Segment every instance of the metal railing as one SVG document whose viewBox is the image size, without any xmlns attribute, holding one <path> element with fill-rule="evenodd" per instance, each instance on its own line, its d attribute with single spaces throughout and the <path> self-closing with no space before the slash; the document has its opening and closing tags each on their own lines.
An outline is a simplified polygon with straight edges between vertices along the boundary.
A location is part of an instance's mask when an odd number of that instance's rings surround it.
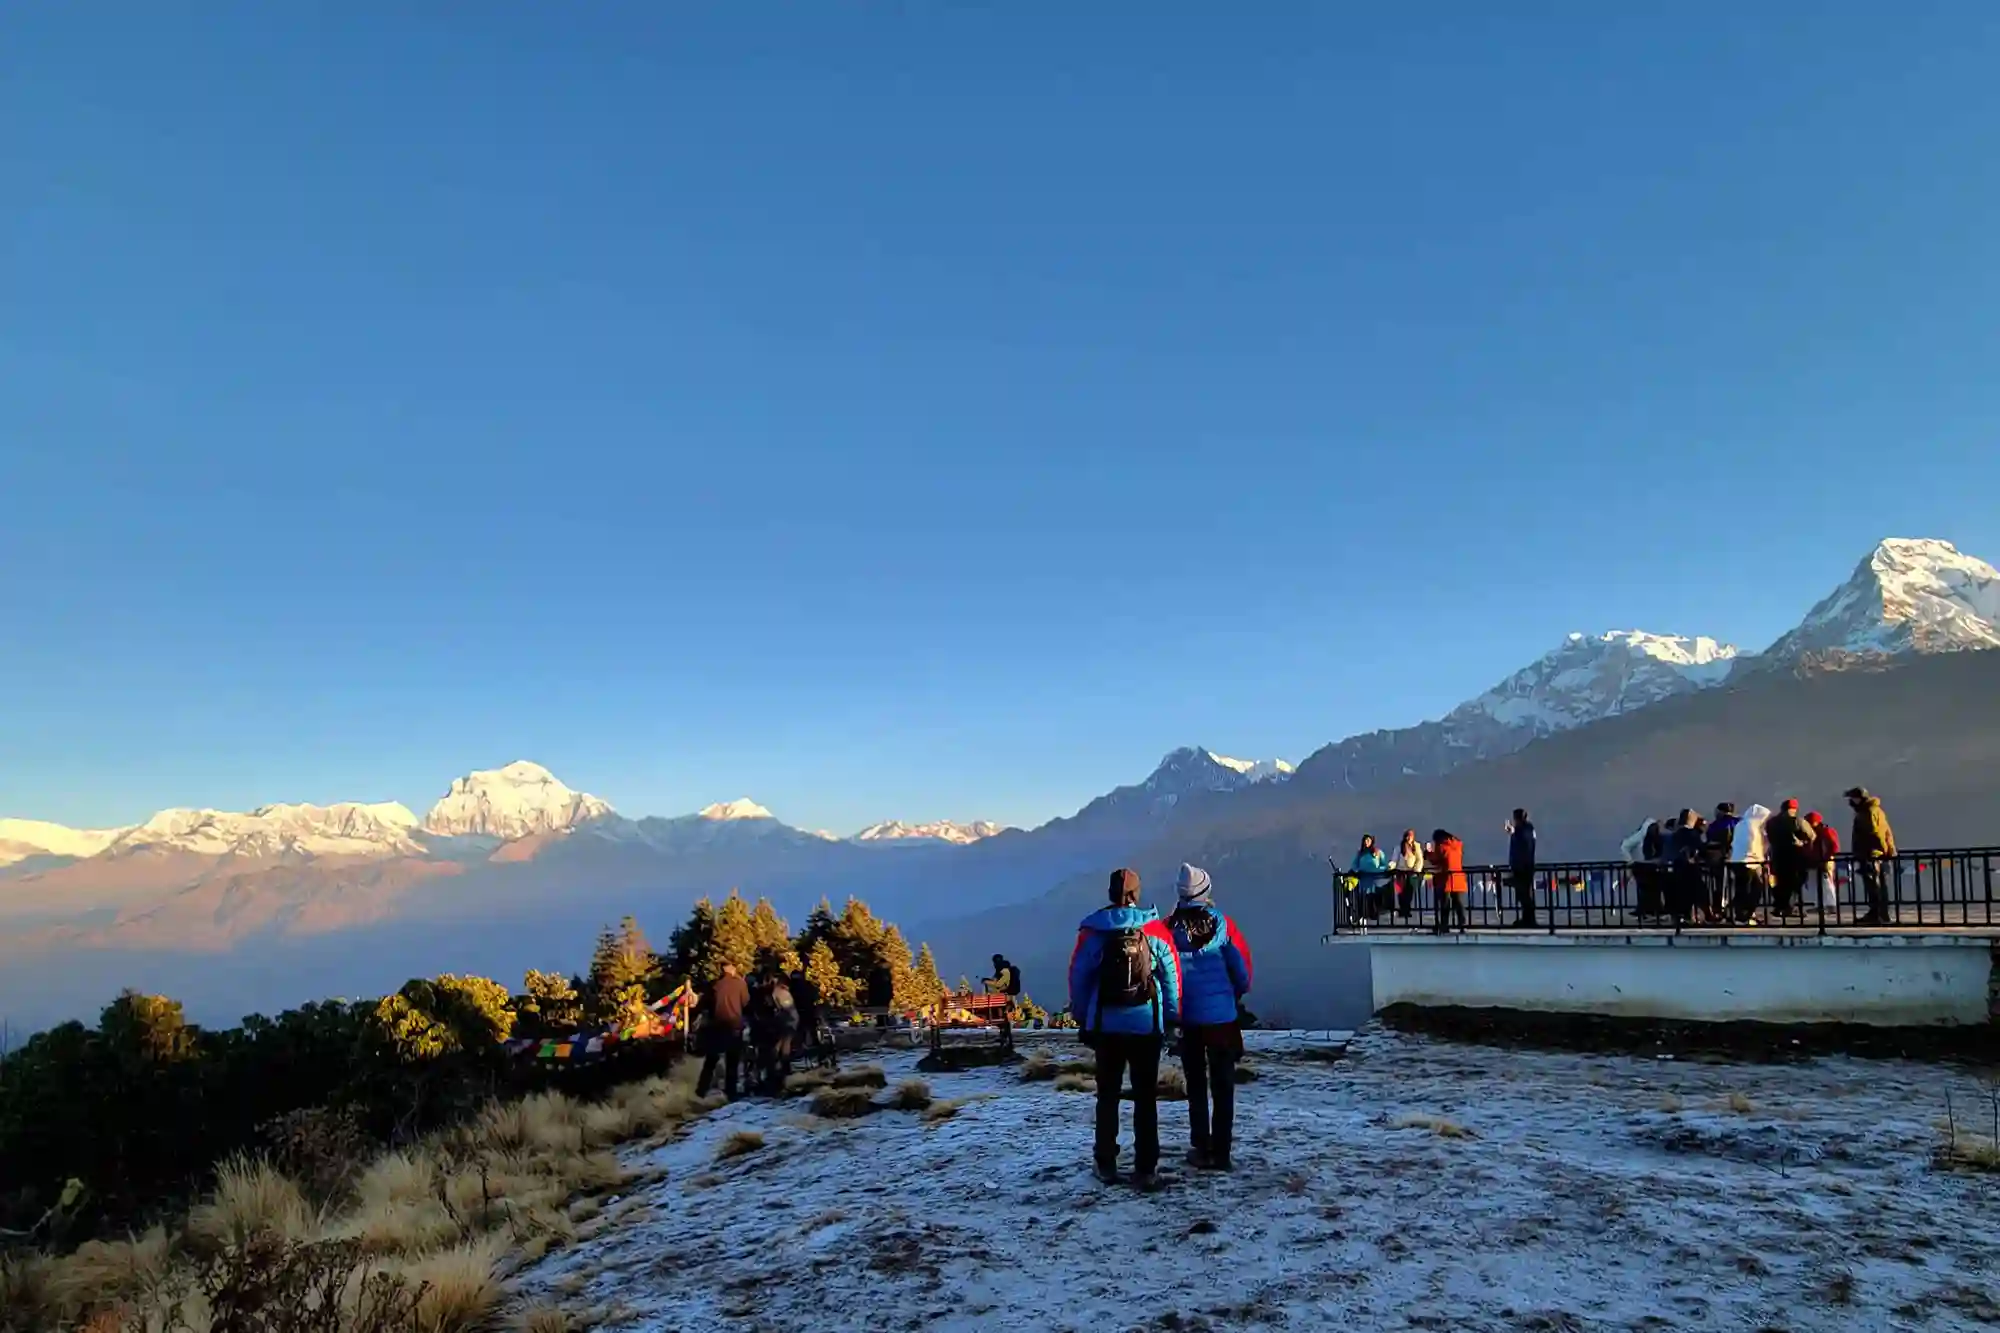
<svg viewBox="0 0 2000 1333">
<path fill-rule="evenodd" d="M 1447 896 L 1441 892 L 1442 873 L 1386 872 L 1373 884 L 1333 858 L 1334 935 L 1387 931 L 1449 931 L 1517 927 L 1556 932 L 1650 929 L 1674 930 L 1755 927 L 1817 930 L 1880 929 L 2000 928 L 2000 847 L 1905 851 L 1888 858 L 1841 857 L 1818 863 L 1727 862 L 1629 863 L 1620 860 L 1539 864 L 1528 878 L 1526 902 L 1519 876 L 1506 865 L 1467 866 L 1460 876 L 1466 891 Z"/>
</svg>

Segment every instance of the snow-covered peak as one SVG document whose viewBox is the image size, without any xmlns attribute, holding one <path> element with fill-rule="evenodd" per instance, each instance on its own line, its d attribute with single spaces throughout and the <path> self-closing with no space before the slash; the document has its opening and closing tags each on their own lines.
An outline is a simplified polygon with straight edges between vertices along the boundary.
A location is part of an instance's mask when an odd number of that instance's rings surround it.
<svg viewBox="0 0 2000 1333">
<path fill-rule="evenodd" d="M 596 797 L 570 789 L 547 769 L 530 761 L 516 761 L 498 769 L 474 772 L 454 780 L 446 794 L 431 809 L 422 824 L 423 831 L 440 836 L 485 836 L 513 839 L 544 832 L 565 831 L 612 814 L 612 806 Z"/>
<path fill-rule="evenodd" d="M 234 855 L 267 856 L 293 853 L 317 856 L 398 854 L 419 851 L 414 835 L 419 825 L 415 815 L 401 803 L 349 803 L 328 805 L 290 804 L 268 805 L 247 813 L 173 807 L 156 813 L 141 824 L 122 831 L 102 849 L 116 854 L 143 851 L 175 851 L 214 856 Z"/>
<path fill-rule="evenodd" d="M 712 804 L 699 811 L 699 817 L 710 820 L 721 821 L 764 819 L 774 819 L 772 812 L 746 797 L 727 802 Z"/>
<path fill-rule="evenodd" d="M 1739 650 L 1710 638 L 1660 635 L 1636 630 L 1614 630 L 1595 635 L 1573 633 L 1558 647 L 1446 716 L 1447 727 L 1487 721 L 1545 736 L 1721 683 L 1729 677 Z"/>
<path fill-rule="evenodd" d="M 33 857 L 85 858 L 102 852 L 128 830 L 122 829 L 78 829 L 38 820 L 0 818 L 0 866 L 15 864 Z"/>
<path fill-rule="evenodd" d="M 1893 538 L 1884 540 L 1862 560 L 1849 580 L 1814 606 L 1798 627 L 1783 636 L 1762 655 L 1773 663 L 1791 663 L 1810 654 L 1892 655 L 2000 647 L 2000 570 L 1942 540 Z"/>
<path fill-rule="evenodd" d="M 988 821 L 962 823 L 946 820 L 915 824 L 892 820 L 873 825 L 853 835 L 853 842 L 887 845 L 921 845 L 927 843 L 969 844 L 1004 832 L 1004 826 Z"/>
<path fill-rule="evenodd" d="M 1251 782 L 1260 782 L 1289 777 L 1294 771 L 1293 765 L 1281 759 L 1259 760 L 1243 760 L 1211 753 L 1209 757 L 1215 762 L 1238 773 Z"/>
</svg>

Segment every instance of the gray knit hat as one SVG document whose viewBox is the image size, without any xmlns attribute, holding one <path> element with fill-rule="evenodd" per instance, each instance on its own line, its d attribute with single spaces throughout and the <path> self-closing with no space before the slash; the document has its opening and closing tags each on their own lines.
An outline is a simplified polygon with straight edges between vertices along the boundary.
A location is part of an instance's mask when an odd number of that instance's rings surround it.
<svg viewBox="0 0 2000 1333">
<path fill-rule="evenodd" d="M 1178 900 L 1183 903 L 1206 903 L 1211 899 L 1212 883 L 1209 874 L 1201 868 L 1185 863 L 1181 866 L 1177 882 Z"/>
</svg>

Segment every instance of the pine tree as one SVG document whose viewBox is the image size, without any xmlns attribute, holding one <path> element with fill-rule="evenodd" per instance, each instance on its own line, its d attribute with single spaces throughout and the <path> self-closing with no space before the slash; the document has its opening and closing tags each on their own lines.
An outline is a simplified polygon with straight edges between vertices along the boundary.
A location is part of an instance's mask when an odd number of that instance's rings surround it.
<svg viewBox="0 0 2000 1333">
<path fill-rule="evenodd" d="M 829 1012 L 850 1008 L 856 1003 L 858 991 L 854 981 L 842 975 L 830 946 L 823 938 L 812 945 L 804 966 L 805 975 L 818 990 L 822 1007 Z"/>
<path fill-rule="evenodd" d="M 757 944 L 751 910 L 737 891 L 733 889 L 716 914 L 714 944 L 718 973 L 721 963 L 733 963 L 741 974 L 750 975 L 756 961 Z"/>
<path fill-rule="evenodd" d="M 864 983 L 879 963 L 883 962 L 882 945 L 884 927 L 863 902 L 850 896 L 834 925 L 830 943 L 843 975 Z"/>
<path fill-rule="evenodd" d="M 945 986 L 937 970 L 935 960 L 929 945 L 925 943 L 921 947 L 916 961 L 911 988 L 912 994 L 921 1008 L 932 1009 L 945 994 Z"/>
<path fill-rule="evenodd" d="M 897 1009 L 914 1009 L 922 1007 L 921 999 L 914 988 L 916 974 L 910 951 L 898 927 L 888 924 L 884 930 L 879 952 L 882 962 L 889 970 L 892 989 L 892 1002 Z"/>
<path fill-rule="evenodd" d="M 619 1015 L 627 989 L 636 986 L 642 989 L 655 968 L 654 956 L 634 918 L 626 916 L 616 932 L 607 927 L 600 935 L 593 957 L 587 985 L 585 1004 L 586 1017 L 594 1023 L 606 1023 Z"/>
<path fill-rule="evenodd" d="M 777 913 L 768 899 L 760 896 L 751 915 L 752 934 L 756 945 L 755 966 L 760 973 L 779 971 L 787 975 L 799 969 L 800 958 L 790 938 L 788 925 Z"/>
<path fill-rule="evenodd" d="M 823 941 L 831 944 L 834 937 L 836 921 L 828 900 L 824 896 L 808 915 L 804 928 L 794 941 L 795 950 L 801 958 L 809 958 L 815 944 Z"/>
<path fill-rule="evenodd" d="M 670 938 L 668 951 L 663 960 L 662 974 L 655 979 L 655 986 L 662 994 L 685 979 L 698 987 L 705 985 L 719 975 L 720 963 L 715 950 L 716 910 L 711 900 L 705 897 L 695 904 L 687 921 L 675 929 Z"/>
<path fill-rule="evenodd" d="M 957 983 L 957 994 L 970 994 L 974 993 L 971 983 L 968 977 L 962 974 Z"/>
</svg>

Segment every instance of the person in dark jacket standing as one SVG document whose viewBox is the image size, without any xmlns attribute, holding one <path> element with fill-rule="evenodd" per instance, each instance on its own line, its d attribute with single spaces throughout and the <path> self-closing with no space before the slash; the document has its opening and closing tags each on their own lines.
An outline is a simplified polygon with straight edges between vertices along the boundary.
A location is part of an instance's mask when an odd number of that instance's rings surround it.
<svg viewBox="0 0 2000 1333">
<path fill-rule="evenodd" d="M 1086 917 L 1080 925 L 1068 972 L 1070 1010 L 1084 1041 L 1096 1054 L 1096 1111 L 1093 1153 L 1097 1176 L 1106 1183 L 1116 1183 L 1121 1089 L 1129 1068 L 1132 1083 L 1135 1154 L 1133 1184 L 1144 1191 L 1156 1187 L 1159 1154 L 1157 1096 L 1159 1063 L 1165 1038 L 1181 1020 L 1180 962 L 1172 934 L 1153 910 L 1138 907 L 1140 883 L 1137 872 L 1128 868 L 1113 872 L 1109 884 L 1109 906 Z"/>
<path fill-rule="evenodd" d="M 1191 1147 L 1188 1162 L 1199 1170 L 1231 1170 L 1235 1070 L 1243 1051 L 1240 1005 L 1252 982 L 1252 954 L 1236 923 L 1213 906 L 1211 877 L 1202 869 L 1184 863 L 1177 882 L 1178 907 L 1169 921 L 1180 963 L 1182 982 L 1182 1028 L 1181 1057 L 1187 1083 Z"/>
<path fill-rule="evenodd" d="M 697 1082 L 696 1095 L 705 1098 L 711 1089 L 718 1061 L 725 1064 L 725 1093 L 732 1101 L 737 1097 L 743 1047 L 743 1030 L 750 997 L 748 986 L 733 963 L 726 962 L 698 1006 L 707 1019 L 702 1033 L 705 1057 Z"/>
<path fill-rule="evenodd" d="M 1668 860 L 1669 906 L 1677 923 L 1684 923 L 1703 914 L 1705 899 L 1702 854 L 1704 829 L 1693 809 L 1684 808 L 1669 834 L 1666 851 Z"/>
<path fill-rule="evenodd" d="M 807 1060 L 815 1058 L 820 1020 L 818 988 L 801 969 L 793 972 L 789 980 L 789 987 L 796 1007 L 798 1019 L 793 1048 L 794 1059 Z"/>
<path fill-rule="evenodd" d="M 1703 841 L 1702 852 L 1707 879 L 1708 920 L 1712 924 L 1721 924 L 1728 919 L 1730 901 L 1728 869 L 1735 854 L 1735 836 L 1740 823 L 1734 803 L 1722 802 L 1717 805 L 1715 819 L 1708 824 Z"/>
<path fill-rule="evenodd" d="M 1510 835 L 1509 850 L 1509 870 L 1520 915 L 1514 924 L 1518 927 L 1531 928 L 1537 924 L 1534 885 L 1536 861 L 1536 831 L 1526 809 L 1516 808 L 1507 827 Z"/>
<path fill-rule="evenodd" d="M 1889 924 L 1890 911 L 1886 872 L 1897 853 L 1894 834 L 1880 800 L 1863 788 L 1855 787 L 1845 793 L 1854 817 L 1849 851 L 1866 891 L 1868 910 L 1855 924 L 1864 926 Z"/>
<path fill-rule="evenodd" d="M 1787 798 L 1782 804 L 1779 811 L 1765 822 L 1765 837 L 1773 878 L 1773 916 L 1780 918 L 1787 917 L 1801 905 L 1802 891 L 1810 870 L 1811 853 L 1816 841 L 1816 832 L 1799 816 L 1799 801 Z"/>
</svg>

